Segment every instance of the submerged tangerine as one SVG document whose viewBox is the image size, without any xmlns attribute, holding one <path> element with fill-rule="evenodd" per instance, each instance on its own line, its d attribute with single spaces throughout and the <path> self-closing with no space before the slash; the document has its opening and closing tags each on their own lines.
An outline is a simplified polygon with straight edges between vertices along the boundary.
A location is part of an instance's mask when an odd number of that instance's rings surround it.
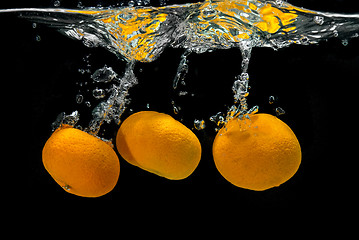
<svg viewBox="0 0 359 240">
<path fill-rule="evenodd" d="M 236 186 L 252 190 L 261 191 L 278 186 L 291 178 L 297 171 L 301 162 L 301 150 L 300 145 L 295 135 L 288 125 L 272 115 L 265 114 L 250 115 L 250 120 L 245 118 L 241 119 L 235 118 L 229 121 L 226 126 L 219 131 L 213 144 L 213 155 L 216 167 L 222 176 L 227 180 Z"/>
<path fill-rule="evenodd" d="M 143 111 L 134 114 L 127 118 L 122 124 L 117 134 L 116 141 L 116 145 L 119 153 L 126 161 L 147 171 L 172 180 L 178 180 L 186 178 L 194 171 L 199 163 L 201 156 L 201 146 L 199 140 L 193 132 L 181 123 L 176 120 L 169 115 L 152 111 Z"/>
<path fill-rule="evenodd" d="M 43 149 L 42 156 L 44 167 L 58 184 L 65 190 L 70 193 L 80 196 L 87 197 L 98 197 L 104 195 L 112 190 L 115 186 L 118 180 L 120 172 L 120 167 L 119 160 L 114 150 L 105 142 L 83 131 L 65 125 L 56 130 L 47 141 Z"/>
</svg>

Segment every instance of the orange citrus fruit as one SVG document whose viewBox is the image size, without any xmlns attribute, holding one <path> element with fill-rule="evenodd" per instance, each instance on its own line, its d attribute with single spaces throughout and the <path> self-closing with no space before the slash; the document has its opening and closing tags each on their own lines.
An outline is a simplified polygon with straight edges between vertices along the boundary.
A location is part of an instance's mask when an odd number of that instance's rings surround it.
<svg viewBox="0 0 359 240">
<path fill-rule="evenodd" d="M 64 126 L 57 129 L 47 141 L 43 149 L 42 156 L 44 167 L 58 184 L 64 188 L 68 192 L 79 196 L 88 197 L 99 197 L 111 191 L 115 186 L 119 178 L 120 168 L 119 160 L 114 150 L 105 142 L 83 131 L 68 126 Z"/>
<path fill-rule="evenodd" d="M 116 141 L 117 148 L 120 154 L 126 161 L 147 171 L 172 180 L 177 180 L 186 178 L 194 171 L 199 163 L 201 156 L 201 146 L 199 140 L 193 132 L 181 123 L 176 120 L 169 115 L 152 111 L 143 111 L 134 114 L 127 118 L 122 124 L 117 134 Z"/>
<path fill-rule="evenodd" d="M 243 118 L 244 119 L 234 118 L 227 123 L 227 125 L 218 132 L 213 145 L 213 155 L 216 167 L 222 176 L 227 180 L 236 186 L 252 190 L 261 191 L 278 186 L 291 178 L 297 171 L 301 162 L 301 150 L 300 145 L 295 135 L 288 125 L 272 115 L 266 114 L 256 114 L 254 115 L 249 115 L 251 119 Z"/>
</svg>

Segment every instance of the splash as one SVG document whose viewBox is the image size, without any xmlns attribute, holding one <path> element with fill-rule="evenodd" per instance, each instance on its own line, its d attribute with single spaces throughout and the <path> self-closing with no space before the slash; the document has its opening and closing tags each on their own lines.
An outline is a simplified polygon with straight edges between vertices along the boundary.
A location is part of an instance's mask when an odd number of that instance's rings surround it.
<svg viewBox="0 0 359 240">
<path fill-rule="evenodd" d="M 292 44 L 309 45 L 333 37 L 337 37 L 347 44 L 349 38 L 359 37 L 359 14 L 337 14 L 314 11 L 296 7 L 282 0 L 269 1 L 259 0 L 207 0 L 202 2 L 188 4 L 157 7 L 146 6 L 111 8 L 107 9 L 93 8 L 76 10 L 55 8 L 47 9 L 28 8 L 24 9 L 12 9 L 0 10 L 0 13 L 10 12 L 17 13 L 22 17 L 40 23 L 45 23 L 71 38 L 80 40 L 88 47 L 103 47 L 128 63 L 123 75 L 121 78 L 113 74 L 109 76 L 114 83 L 110 91 L 110 96 L 93 109 L 93 118 L 89 126 L 89 131 L 96 135 L 104 122 L 114 121 L 119 124 L 121 115 L 126 108 L 128 89 L 138 82 L 133 72 L 135 62 L 151 62 L 157 59 L 167 47 L 185 49 L 173 80 L 173 88 L 177 87 L 178 82 L 184 79 L 188 71 L 188 62 L 187 57 L 192 53 L 198 54 L 219 49 L 240 48 L 242 55 L 242 60 L 237 66 L 241 69 L 232 86 L 234 103 L 225 116 L 217 116 L 213 118 L 220 125 L 237 116 L 242 117 L 247 114 L 258 110 L 257 105 L 249 109 L 247 102 L 249 77 L 248 68 L 253 47 L 269 47 L 276 49 L 287 47 Z M 109 74 L 109 69 L 101 69 L 92 75 L 93 79 Z"/>
</svg>

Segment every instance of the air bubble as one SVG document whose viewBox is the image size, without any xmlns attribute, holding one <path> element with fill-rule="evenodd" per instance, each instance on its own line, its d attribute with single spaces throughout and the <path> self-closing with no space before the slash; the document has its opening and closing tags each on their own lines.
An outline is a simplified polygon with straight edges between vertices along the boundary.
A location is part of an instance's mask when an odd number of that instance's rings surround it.
<svg viewBox="0 0 359 240">
<path fill-rule="evenodd" d="M 275 0 L 275 4 L 279 7 L 282 7 L 283 5 L 283 0 Z"/>
<path fill-rule="evenodd" d="M 269 96 L 268 102 L 269 104 L 273 104 L 276 100 L 275 96 Z"/>
<path fill-rule="evenodd" d="M 56 118 L 54 122 L 51 124 L 52 128 L 52 131 L 54 131 L 62 125 L 64 124 L 72 126 L 75 126 L 79 120 L 80 116 L 78 112 L 79 111 L 75 111 L 70 114 L 71 115 L 66 115 L 66 113 L 64 112 L 60 113 Z"/>
<path fill-rule="evenodd" d="M 167 4 L 167 0 L 159 0 L 160 6 L 166 6 Z"/>
<path fill-rule="evenodd" d="M 314 22 L 319 25 L 323 25 L 324 23 L 324 17 L 322 16 L 315 16 L 314 18 Z"/>
<path fill-rule="evenodd" d="M 69 115 L 65 115 L 62 121 L 62 124 L 66 124 L 68 125 L 75 126 L 79 120 L 80 115 L 79 115 L 78 111 L 75 111 L 73 112 Z"/>
<path fill-rule="evenodd" d="M 342 41 L 342 45 L 345 46 L 347 46 L 349 43 L 347 39 L 343 39 Z"/>
<path fill-rule="evenodd" d="M 181 108 L 181 107 L 176 105 L 174 100 L 171 101 L 172 107 L 172 111 L 173 109 L 174 114 L 178 114 L 180 112 Z"/>
<path fill-rule="evenodd" d="M 111 81 L 117 78 L 117 74 L 111 67 L 107 67 L 106 64 L 104 67 L 97 70 L 91 75 L 91 78 L 96 82 L 101 82 L 106 83 Z"/>
<path fill-rule="evenodd" d="M 92 91 L 93 97 L 95 97 L 96 99 L 100 99 L 105 97 L 105 90 L 96 88 Z"/>
<path fill-rule="evenodd" d="M 300 43 L 304 45 L 308 45 L 310 42 L 309 38 L 306 36 L 301 36 L 300 41 Z"/>
<path fill-rule="evenodd" d="M 78 8 L 83 9 L 84 7 L 83 3 L 80 1 L 79 1 L 77 5 Z"/>
<path fill-rule="evenodd" d="M 79 94 L 77 94 L 76 97 L 76 103 L 81 104 L 82 103 L 84 99 L 83 95 Z"/>
<path fill-rule="evenodd" d="M 61 4 L 60 0 L 56 0 L 54 3 L 54 7 L 59 7 Z"/>
<path fill-rule="evenodd" d="M 259 110 L 259 106 L 255 105 L 257 106 L 254 106 L 250 109 L 248 110 L 247 115 L 248 117 L 248 114 L 254 114 L 258 112 Z"/>
<path fill-rule="evenodd" d="M 278 106 L 275 110 L 276 116 L 284 115 L 285 114 L 285 110 L 283 108 L 279 107 Z"/>
<path fill-rule="evenodd" d="M 52 129 L 52 131 L 54 131 L 61 125 L 63 120 L 65 116 L 65 112 L 61 112 L 60 115 L 59 113 L 55 120 L 51 125 Z"/>
<path fill-rule="evenodd" d="M 135 5 L 135 1 L 132 1 L 132 0 L 128 2 L 128 6 L 130 7 L 134 7 Z"/>
<path fill-rule="evenodd" d="M 248 96 L 248 83 L 249 77 L 248 73 L 242 73 L 239 77 L 239 79 L 234 82 L 232 89 L 235 94 L 234 96 L 235 100 L 236 101 L 237 101 L 241 98 Z"/>
<path fill-rule="evenodd" d="M 188 51 L 186 51 L 182 54 L 180 63 L 178 66 L 176 75 L 174 79 L 173 80 L 173 89 L 176 89 L 179 81 L 184 82 L 184 80 L 188 72 L 188 63 L 187 56 L 188 56 L 190 52 Z"/>
<path fill-rule="evenodd" d="M 224 119 L 223 114 L 222 112 L 218 112 L 217 114 L 210 117 L 209 120 L 217 124 L 217 126 L 221 126 L 220 127 L 225 123 L 225 117 Z"/>
<path fill-rule="evenodd" d="M 186 91 L 180 91 L 178 94 L 178 96 L 184 96 L 188 94 L 188 92 Z"/>
<path fill-rule="evenodd" d="M 217 16 L 217 11 L 214 9 L 213 9 L 212 5 L 209 5 L 203 9 L 202 12 L 202 18 L 206 20 L 212 20 L 216 18 Z"/>
<path fill-rule="evenodd" d="M 71 187 L 69 185 L 65 184 L 66 185 L 62 186 L 63 189 L 67 191 L 70 191 Z"/>
<path fill-rule="evenodd" d="M 35 40 L 38 42 L 42 41 L 41 40 L 41 36 L 40 35 L 36 35 Z"/>
<path fill-rule="evenodd" d="M 206 127 L 205 122 L 204 120 L 199 120 L 195 119 L 194 122 L 194 126 L 197 130 L 201 130 L 205 128 Z"/>
</svg>

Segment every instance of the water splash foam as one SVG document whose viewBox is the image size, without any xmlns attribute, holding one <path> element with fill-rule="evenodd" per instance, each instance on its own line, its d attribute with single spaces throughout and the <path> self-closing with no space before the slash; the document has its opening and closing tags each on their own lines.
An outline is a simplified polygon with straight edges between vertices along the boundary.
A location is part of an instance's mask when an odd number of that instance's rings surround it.
<svg viewBox="0 0 359 240">
<path fill-rule="evenodd" d="M 286 2 L 279 0 L 274 1 L 256 0 L 207 0 L 202 2 L 188 4 L 157 7 L 144 6 L 112 8 L 107 9 L 93 8 L 75 10 L 55 8 L 45 9 L 33 8 L 0 10 L 0 13 L 18 13 L 21 17 L 49 25 L 67 36 L 81 41 L 88 47 L 96 47 L 101 46 L 114 53 L 129 63 L 122 78 L 118 78 L 112 88 L 109 98 L 100 103 L 93 111 L 93 119 L 89 125 L 90 132 L 97 134 L 103 122 L 109 122 L 113 120 L 118 123 L 127 103 L 126 97 L 129 88 L 137 83 L 133 70 L 135 62 L 151 62 L 157 59 L 166 47 L 185 48 L 173 84 L 176 89 L 178 81 L 184 78 L 188 70 L 187 57 L 191 52 L 200 53 L 217 49 L 239 48 L 242 52 L 241 71 L 236 78 L 232 88 L 234 95 L 234 104 L 229 110 L 225 119 L 222 119 L 224 123 L 236 116 L 242 116 L 254 111 L 258 111 L 258 107 L 248 108 L 246 101 L 248 94 L 248 86 L 249 76 L 247 72 L 253 47 L 270 47 L 274 49 L 286 47 L 292 44 L 309 45 L 335 36 L 346 42 L 351 38 L 359 36 L 359 14 L 337 14 L 314 11 L 296 7 Z"/>
</svg>

